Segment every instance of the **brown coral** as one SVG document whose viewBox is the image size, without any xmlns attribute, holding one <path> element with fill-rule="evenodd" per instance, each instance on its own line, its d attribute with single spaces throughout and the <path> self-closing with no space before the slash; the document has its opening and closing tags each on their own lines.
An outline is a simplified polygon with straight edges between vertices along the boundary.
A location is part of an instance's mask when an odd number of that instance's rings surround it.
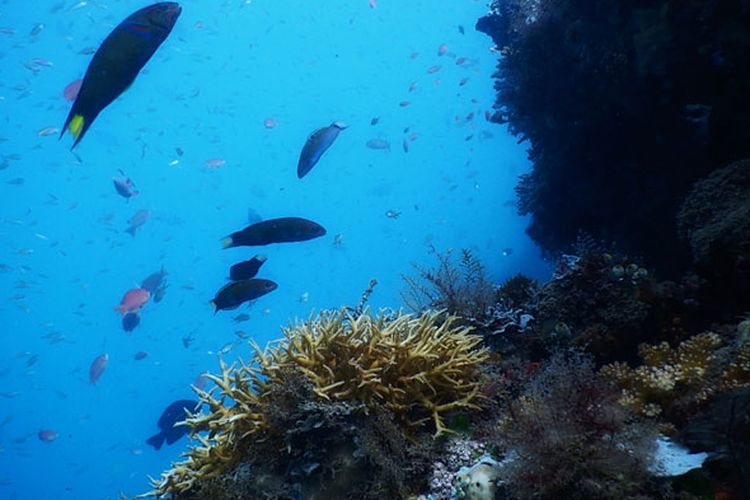
<svg viewBox="0 0 750 500">
<path fill-rule="evenodd" d="M 417 317 L 403 314 L 373 316 L 368 313 L 353 315 L 342 310 L 325 312 L 303 323 L 284 329 L 284 338 L 263 351 L 256 347 L 252 363 L 228 366 L 222 362 L 220 376 L 209 376 L 217 386 L 207 392 L 196 390 L 209 412 L 187 420 L 199 442 L 186 453 L 187 460 L 175 465 L 158 480 L 154 480 L 151 495 L 186 492 L 204 479 L 213 477 L 243 458 L 243 452 L 259 441 L 273 441 L 287 430 L 275 428 L 271 416 L 277 405 L 272 393 L 287 384 L 290 378 L 301 377 L 310 388 L 311 397 L 323 402 L 349 402 L 366 412 L 382 408 L 390 412 L 403 429 L 418 432 L 431 424 L 435 437 L 447 431 L 444 417 L 453 410 L 478 408 L 479 392 L 482 383 L 479 367 L 487 358 L 487 350 L 479 347 L 481 338 L 471 334 L 469 328 L 457 326 L 457 318 L 440 312 L 424 313 Z M 207 437 L 196 434 L 207 430 Z M 279 438 L 279 448 L 286 446 Z"/>
<path fill-rule="evenodd" d="M 624 363 L 612 363 L 602 368 L 601 373 L 613 380 L 622 388 L 620 403 L 645 416 L 656 416 L 664 413 L 681 412 L 705 402 L 720 392 L 750 384 L 750 349 L 747 345 L 725 346 L 720 336 L 712 332 L 706 332 L 692 337 L 673 348 L 666 341 L 656 345 L 641 344 L 639 351 L 644 364 L 636 368 L 631 368 Z"/>
</svg>

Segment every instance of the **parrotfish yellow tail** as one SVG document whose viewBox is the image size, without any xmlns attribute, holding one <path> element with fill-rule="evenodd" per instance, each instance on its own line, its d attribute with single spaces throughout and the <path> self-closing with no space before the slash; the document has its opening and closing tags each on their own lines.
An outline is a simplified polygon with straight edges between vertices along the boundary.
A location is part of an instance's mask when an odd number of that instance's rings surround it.
<svg viewBox="0 0 750 500">
<path fill-rule="evenodd" d="M 225 249 L 231 247 L 233 244 L 233 240 L 231 236 L 224 238 L 221 240 L 222 248 Z"/>
</svg>

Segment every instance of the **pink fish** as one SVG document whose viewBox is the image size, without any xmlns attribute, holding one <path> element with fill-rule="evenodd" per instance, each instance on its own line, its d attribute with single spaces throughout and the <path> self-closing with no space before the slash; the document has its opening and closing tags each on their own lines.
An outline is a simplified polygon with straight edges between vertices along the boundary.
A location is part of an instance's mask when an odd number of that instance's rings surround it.
<svg viewBox="0 0 750 500">
<path fill-rule="evenodd" d="M 53 430 L 47 429 L 41 429 L 38 433 L 38 437 L 40 441 L 47 442 L 51 442 L 58 438 L 59 433 Z"/>
<path fill-rule="evenodd" d="M 437 72 L 441 69 L 441 65 L 434 65 L 426 69 L 428 74 L 433 74 Z"/>
<path fill-rule="evenodd" d="M 134 184 L 132 180 L 127 177 L 122 176 L 113 178 L 114 186 L 118 194 L 128 199 L 139 194 L 139 191 L 134 189 Z"/>
<path fill-rule="evenodd" d="M 404 152 L 407 153 L 408 153 L 409 149 L 409 143 L 407 139 L 403 139 L 402 146 Z"/>
<path fill-rule="evenodd" d="M 70 102 L 75 100 L 79 92 L 82 83 L 82 79 L 78 79 L 73 81 L 66 86 L 63 91 L 63 95 L 66 100 Z"/>
<path fill-rule="evenodd" d="M 150 297 L 150 294 L 148 290 L 140 288 L 135 288 L 126 292 L 119 305 L 114 307 L 113 309 L 119 311 L 123 316 L 129 312 L 135 312 L 139 311 L 141 307 L 147 303 Z"/>
<path fill-rule="evenodd" d="M 109 358 L 108 354 L 104 353 L 96 357 L 92 362 L 90 366 L 89 375 L 89 380 L 90 384 L 95 384 L 103 374 L 107 366 Z"/>
<path fill-rule="evenodd" d="M 129 226 L 125 231 L 130 234 L 134 237 L 138 229 L 145 224 L 149 217 L 149 211 L 147 210 L 141 209 L 134 214 L 128 221 Z"/>
<path fill-rule="evenodd" d="M 444 43 L 439 46 L 437 54 L 439 55 L 437 56 L 442 56 L 446 54 L 448 50 L 448 46 Z"/>
<path fill-rule="evenodd" d="M 377 0 L 368 0 L 368 4 L 371 9 L 375 9 L 377 6 Z"/>
<path fill-rule="evenodd" d="M 209 168 L 218 168 L 224 165 L 227 162 L 223 159 L 209 159 L 204 162 L 204 167 Z"/>
<path fill-rule="evenodd" d="M 456 59 L 456 65 L 460 65 L 464 64 L 467 60 L 465 57 L 460 57 Z"/>
<path fill-rule="evenodd" d="M 138 361 L 141 360 L 145 359 L 148 355 L 149 354 L 143 351 L 138 351 L 134 356 L 134 360 Z"/>
<path fill-rule="evenodd" d="M 417 83 L 415 82 L 411 82 L 408 88 L 409 92 L 411 92 L 417 88 Z"/>
<path fill-rule="evenodd" d="M 463 86 L 464 85 L 469 81 L 469 77 L 463 77 L 459 82 L 459 86 Z"/>
<path fill-rule="evenodd" d="M 274 118 L 266 118 L 263 122 L 264 127 L 268 129 L 272 129 L 276 127 L 278 125 L 278 121 Z"/>
<path fill-rule="evenodd" d="M 410 105 L 411 103 L 408 101 L 401 101 L 399 104 L 400 107 L 406 107 Z"/>
</svg>

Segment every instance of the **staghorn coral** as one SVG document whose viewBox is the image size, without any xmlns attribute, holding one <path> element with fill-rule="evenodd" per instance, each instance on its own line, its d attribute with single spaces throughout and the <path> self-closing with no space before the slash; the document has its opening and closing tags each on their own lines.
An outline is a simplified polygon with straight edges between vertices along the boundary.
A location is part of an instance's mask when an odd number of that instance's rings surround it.
<svg viewBox="0 0 750 500">
<path fill-rule="evenodd" d="M 723 391 L 750 385 L 750 349 L 747 345 L 726 346 L 721 337 L 714 332 L 706 332 L 687 339 L 674 348 L 666 342 L 654 345 L 642 344 L 639 349 L 643 364 L 633 369 L 624 363 L 616 362 L 602 368 L 601 374 L 615 381 L 622 390 L 620 403 L 642 415 L 652 417 L 662 414 L 672 418 L 680 417 Z"/>
<path fill-rule="evenodd" d="M 365 455 L 375 447 L 379 433 L 371 431 L 357 438 L 354 434 L 356 416 L 387 413 L 382 422 L 393 421 L 402 433 L 417 437 L 431 427 L 435 437 L 448 432 L 443 419 L 453 411 L 479 408 L 481 381 L 480 365 L 489 357 L 486 349 L 480 348 L 481 338 L 470 333 L 470 328 L 458 326 L 456 317 L 440 312 L 428 312 L 415 317 L 403 314 L 373 316 L 367 312 L 356 316 L 341 310 L 324 312 L 308 321 L 285 328 L 283 339 L 262 350 L 257 347 L 251 363 L 228 366 L 221 361 L 221 374 L 208 376 L 217 386 L 208 391 L 196 390 L 208 412 L 186 420 L 198 442 L 185 453 L 186 458 L 153 482 L 154 489 L 149 495 L 175 494 L 179 498 L 207 498 L 190 494 L 201 490 L 202 484 L 241 464 L 248 456 L 258 452 L 265 461 L 284 450 L 297 461 L 297 465 L 282 464 L 284 470 L 299 469 L 301 476 L 319 484 L 327 477 L 353 477 L 363 464 L 355 458 L 356 441 L 364 439 L 368 442 L 360 453 Z M 328 444 L 327 459 L 336 464 L 328 469 L 304 448 L 322 435 Z M 386 450 L 400 450 L 391 431 L 389 439 L 379 438 Z M 381 458 L 381 466 L 388 468 L 395 477 L 395 467 Z M 411 456 L 401 448 L 401 457 Z M 351 493 L 352 485 L 340 491 Z"/>
</svg>

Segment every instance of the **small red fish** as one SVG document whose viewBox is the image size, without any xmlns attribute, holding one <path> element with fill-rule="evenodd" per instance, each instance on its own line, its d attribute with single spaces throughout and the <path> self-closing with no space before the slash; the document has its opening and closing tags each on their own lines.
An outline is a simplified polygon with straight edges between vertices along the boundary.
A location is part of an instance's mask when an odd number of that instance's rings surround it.
<svg viewBox="0 0 750 500">
<path fill-rule="evenodd" d="M 399 104 L 400 107 L 406 107 L 410 105 L 411 103 L 408 101 L 401 101 Z"/>
<path fill-rule="evenodd" d="M 433 74 L 437 72 L 441 69 L 441 65 L 434 65 L 426 69 L 428 74 Z"/>
<path fill-rule="evenodd" d="M 207 372 L 201 372 L 196 378 L 193 385 L 198 389 L 203 391 L 210 380 L 207 375 L 208 375 Z"/>
<path fill-rule="evenodd" d="M 469 77 L 463 77 L 459 82 L 459 86 L 463 86 L 464 85 L 469 81 Z"/>
<path fill-rule="evenodd" d="M 407 139 L 405 139 L 407 138 L 403 139 L 402 146 L 404 152 L 407 153 L 408 153 L 409 149 L 409 143 Z"/>
<path fill-rule="evenodd" d="M 53 430 L 47 429 L 41 429 L 38 433 L 38 437 L 40 441 L 47 442 L 51 442 L 59 437 L 59 433 Z"/>
<path fill-rule="evenodd" d="M 218 168 L 224 165 L 227 162 L 223 159 L 217 159 L 219 158 L 215 159 L 210 159 L 205 161 L 204 163 L 204 167 L 209 168 Z"/>
<path fill-rule="evenodd" d="M 143 351 L 138 351 L 134 356 L 134 360 L 138 361 L 141 360 L 145 359 L 148 355 L 149 354 Z"/>
<path fill-rule="evenodd" d="M 468 60 L 464 57 L 460 57 L 456 59 L 456 63 L 457 65 L 461 65 L 465 63 Z"/>
<path fill-rule="evenodd" d="M 139 311 L 142 306 L 146 304 L 150 297 L 150 294 L 148 290 L 140 288 L 135 288 L 126 292 L 121 301 L 120 305 L 114 307 L 113 309 L 119 311 L 123 316 L 129 312 Z"/>
<path fill-rule="evenodd" d="M 66 100 L 70 102 L 74 101 L 77 97 L 81 87 L 82 79 L 78 79 L 73 81 L 66 86 L 63 91 L 63 95 Z"/>
<path fill-rule="evenodd" d="M 442 56 L 446 54 L 448 50 L 448 46 L 444 43 L 438 47 L 438 53 L 437 51 L 438 56 Z"/>
<path fill-rule="evenodd" d="M 377 6 L 377 0 L 368 0 L 368 4 L 371 9 L 375 9 Z"/>
<path fill-rule="evenodd" d="M 415 82 L 411 82 L 409 85 L 409 89 L 408 87 L 409 92 L 411 92 L 417 88 L 417 83 Z"/>
<path fill-rule="evenodd" d="M 89 383 L 94 384 L 97 382 L 104 372 L 107 366 L 109 357 L 107 352 L 96 357 L 92 362 L 90 366 L 89 375 Z"/>
</svg>

